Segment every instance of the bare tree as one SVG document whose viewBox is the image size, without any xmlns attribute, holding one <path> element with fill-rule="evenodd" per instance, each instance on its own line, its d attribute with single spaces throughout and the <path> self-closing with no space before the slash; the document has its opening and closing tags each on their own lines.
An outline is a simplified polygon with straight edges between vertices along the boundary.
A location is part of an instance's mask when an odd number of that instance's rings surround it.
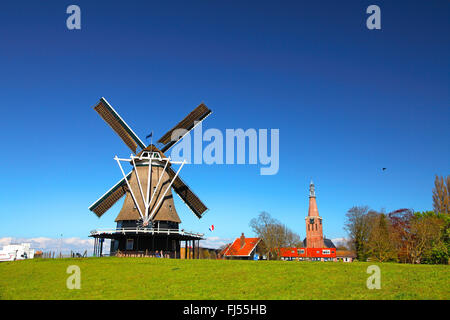
<svg viewBox="0 0 450 320">
<path fill-rule="evenodd" d="M 284 224 L 285 242 L 285 246 L 290 247 L 302 247 L 303 245 L 300 239 L 300 236 L 291 230 L 286 226 Z"/>
<path fill-rule="evenodd" d="M 260 252 L 267 255 L 268 259 L 278 259 L 278 249 L 284 247 L 298 246 L 300 242 L 300 237 L 295 233 L 277 220 L 273 218 L 266 212 L 261 212 L 257 218 L 253 218 L 250 222 L 250 226 L 255 234 L 263 240 L 260 246 Z"/>
<path fill-rule="evenodd" d="M 435 181 L 435 186 L 432 191 L 433 195 L 433 208 L 436 213 L 441 213 L 450 214 L 450 175 L 445 177 L 445 180 L 443 176 L 439 177 L 436 174 Z"/>
</svg>

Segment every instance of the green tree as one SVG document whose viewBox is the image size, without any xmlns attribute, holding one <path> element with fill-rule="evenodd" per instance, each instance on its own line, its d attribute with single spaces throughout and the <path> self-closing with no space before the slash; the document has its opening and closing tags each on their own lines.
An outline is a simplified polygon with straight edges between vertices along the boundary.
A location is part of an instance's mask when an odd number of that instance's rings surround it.
<svg viewBox="0 0 450 320">
<path fill-rule="evenodd" d="M 428 211 L 426 212 L 416 212 L 415 215 L 418 219 L 431 219 L 437 225 L 436 230 L 439 228 L 440 230 L 435 232 L 440 235 L 435 237 L 428 248 L 424 253 L 421 263 L 434 264 L 448 264 L 450 256 L 450 217 L 448 214 L 436 213 L 433 211 Z"/>
<path fill-rule="evenodd" d="M 433 249 L 441 247 L 443 243 L 441 237 L 441 230 L 443 226 L 443 220 L 439 218 L 436 214 L 432 216 L 426 215 L 415 214 L 411 222 L 412 243 L 410 253 L 412 263 L 423 263 L 432 256 Z"/>
<path fill-rule="evenodd" d="M 380 262 L 383 262 L 392 260 L 396 260 L 397 252 L 392 232 L 393 230 L 390 224 L 389 220 L 384 213 L 377 213 L 373 212 L 372 215 L 369 237 L 367 243 L 367 251 L 370 257 L 375 259 Z"/>
<path fill-rule="evenodd" d="M 368 215 L 369 209 L 367 206 L 354 206 L 347 211 L 346 216 L 346 220 L 344 228 L 347 232 L 350 239 L 349 242 L 351 249 L 355 251 L 357 259 L 363 261 L 367 260 L 368 256 L 368 250 L 367 243 L 370 233 L 370 216 Z"/>
</svg>

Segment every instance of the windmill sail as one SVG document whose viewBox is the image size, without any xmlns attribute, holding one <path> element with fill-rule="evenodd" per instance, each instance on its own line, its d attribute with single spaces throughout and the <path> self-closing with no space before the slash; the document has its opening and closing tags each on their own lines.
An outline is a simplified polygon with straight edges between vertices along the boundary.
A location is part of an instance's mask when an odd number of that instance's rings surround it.
<svg viewBox="0 0 450 320">
<path fill-rule="evenodd" d="M 172 134 L 175 130 L 180 129 L 184 129 L 188 131 L 192 130 L 196 124 L 196 123 L 201 121 L 205 119 L 212 112 L 206 105 L 202 103 L 197 107 L 175 126 L 160 138 L 157 142 L 164 144 L 164 148 L 163 146 L 160 151 L 164 152 L 168 150 L 172 146 L 183 137 L 177 137 L 177 140 L 172 140 Z"/>
<path fill-rule="evenodd" d="M 192 211 L 200 219 L 208 209 L 203 203 L 183 181 L 178 175 L 174 181 L 172 186 L 174 190 Z M 176 174 L 171 168 L 167 168 L 167 172 L 171 180 Z"/>
<path fill-rule="evenodd" d="M 99 218 L 108 210 L 121 198 L 126 194 L 126 183 L 124 177 L 102 196 L 89 207 L 89 210 L 95 213 Z M 132 172 L 127 174 L 126 178 L 129 180 L 131 176 Z"/>
<path fill-rule="evenodd" d="M 102 117 L 104 121 L 108 123 L 110 126 L 119 136 L 130 149 L 131 149 L 135 154 L 138 146 L 144 149 L 145 145 L 120 116 L 104 98 L 102 97 L 94 108 L 97 113 Z"/>
</svg>

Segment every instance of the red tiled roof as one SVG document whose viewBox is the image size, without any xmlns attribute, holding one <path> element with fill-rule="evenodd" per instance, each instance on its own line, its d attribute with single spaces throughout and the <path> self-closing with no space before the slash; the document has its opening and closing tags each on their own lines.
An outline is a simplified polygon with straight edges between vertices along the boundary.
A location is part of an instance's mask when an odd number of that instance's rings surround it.
<svg viewBox="0 0 450 320">
<path fill-rule="evenodd" d="M 234 242 L 225 249 L 223 253 L 224 256 L 249 256 L 255 248 L 258 243 L 259 243 L 260 239 L 261 238 L 245 238 L 245 243 L 243 247 L 241 249 L 240 244 L 240 238 L 236 238 Z"/>
</svg>

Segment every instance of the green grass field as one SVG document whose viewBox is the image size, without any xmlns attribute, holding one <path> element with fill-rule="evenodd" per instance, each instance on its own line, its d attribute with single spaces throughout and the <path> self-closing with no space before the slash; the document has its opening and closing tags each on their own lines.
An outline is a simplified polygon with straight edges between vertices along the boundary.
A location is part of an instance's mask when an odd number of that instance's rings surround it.
<svg viewBox="0 0 450 320">
<path fill-rule="evenodd" d="M 0 263 L 0 299 L 233 299 L 432 299 L 450 299 L 450 266 L 434 265 L 377 264 L 381 270 L 381 289 L 367 290 L 366 281 L 369 276 L 366 272 L 367 267 L 373 263 L 357 263 L 262 261 L 186 260 L 177 260 L 150 258 L 104 258 L 65 259 L 39 259 Z M 69 276 L 66 272 L 68 265 L 78 265 L 81 270 L 81 289 L 68 290 L 65 282 Z"/>
</svg>

